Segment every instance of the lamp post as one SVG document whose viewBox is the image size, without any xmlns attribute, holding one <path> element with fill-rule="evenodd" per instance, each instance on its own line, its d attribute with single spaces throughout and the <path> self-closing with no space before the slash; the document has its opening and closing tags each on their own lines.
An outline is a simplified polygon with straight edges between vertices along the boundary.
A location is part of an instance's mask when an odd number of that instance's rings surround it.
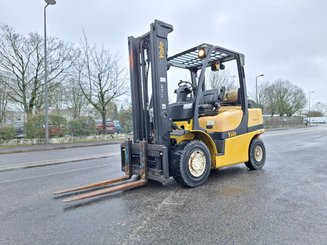
<svg viewBox="0 0 327 245">
<path fill-rule="evenodd" d="M 261 75 L 257 75 L 256 78 L 256 100 L 257 106 L 259 104 L 258 99 L 258 95 L 257 82 L 257 78 L 260 77 L 264 76 L 264 74 L 259 74 Z"/>
<path fill-rule="evenodd" d="M 310 126 L 311 122 L 310 112 L 311 110 L 311 104 L 310 97 L 311 99 L 310 95 L 316 91 L 310 91 L 309 94 L 309 107 L 308 116 L 309 122 L 308 123 Z"/>
<path fill-rule="evenodd" d="M 312 98 L 312 104 L 311 108 L 314 113 L 315 110 L 315 98 Z"/>
<path fill-rule="evenodd" d="M 47 144 L 49 143 L 48 124 L 48 83 L 47 78 L 48 74 L 47 67 L 47 45 L 46 26 L 46 8 L 50 5 L 55 5 L 57 1 L 53 0 L 45 0 L 46 4 L 46 5 L 44 8 L 44 47 L 45 71 L 44 79 L 45 79 L 45 121 L 45 143 Z"/>
</svg>

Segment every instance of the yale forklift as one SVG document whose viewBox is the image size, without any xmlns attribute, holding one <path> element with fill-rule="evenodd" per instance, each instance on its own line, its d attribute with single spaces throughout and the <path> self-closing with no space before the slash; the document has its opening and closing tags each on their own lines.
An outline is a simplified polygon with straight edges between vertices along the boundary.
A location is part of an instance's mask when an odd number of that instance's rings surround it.
<svg viewBox="0 0 327 245">
<path fill-rule="evenodd" d="M 266 156 L 264 142 L 259 138 L 264 131 L 262 112 L 260 108 L 252 108 L 248 102 L 244 71 L 244 55 L 234 51 L 210 44 L 202 44 L 172 56 L 168 57 L 168 34 L 173 31 L 172 25 L 156 20 L 150 26 L 150 31 L 140 37 L 128 37 L 131 91 L 133 114 L 133 140 L 127 140 L 121 146 L 121 168 L 125 175 L 118 178 L 55 192 L 56 195 L 65 195 L 78 194 L 64 199 L 64 203 L 102 195 L 146 185 L 149 179 L 165 183 L 171 176 L 180 184 L 187 187 L 197 187 L 205 183 L 211 170 L 242 163 L 252 170 L 262 169 Z M 235 61 L 239 84 L 239 89 L 227 91 L 225 87 L 214 89 L 206 89 L 205 82 L 206 70 L 219 71 L 230 61 Z M 167 73 L 172 67 L 187 70 L 190 80 L 176 82 L 176 101 L 169 104 L 168 95 L 168 84 Z"/>
</svg>

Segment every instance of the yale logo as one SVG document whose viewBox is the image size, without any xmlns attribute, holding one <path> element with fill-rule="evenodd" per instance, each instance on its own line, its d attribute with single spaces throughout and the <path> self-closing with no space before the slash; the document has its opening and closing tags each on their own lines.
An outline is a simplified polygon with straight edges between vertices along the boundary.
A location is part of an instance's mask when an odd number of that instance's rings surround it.
<svg viewBox="0 0 327 245">
<path fill-rule="evenodd" d="M 228 137 L 230 138 L 231 137 L 235 137 L 237 135 L 235 131 L 232 131 L 228 132 Z"/>
<path fill-rule="evenodd" d="M 162 59 L 164 58 L 164 44 L 161 40 L 159 43 L 159 58 Z"/>
</svg>

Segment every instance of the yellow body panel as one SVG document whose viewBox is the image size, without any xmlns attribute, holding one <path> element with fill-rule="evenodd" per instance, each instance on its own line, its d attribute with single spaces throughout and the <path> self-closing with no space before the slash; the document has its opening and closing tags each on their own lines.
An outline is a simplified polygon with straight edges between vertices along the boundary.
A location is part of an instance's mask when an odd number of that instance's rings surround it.
<svg viewBox="0 0 327 245">
<path fill-rule="evenodd" d="M 188 121 L 190 122 L 186 121 L 176 121 L 174 122 L 178 127 L 183 129 L 186 130 L 191 130 L 192 128 L 192 120 Z"/>
<path fill-rule="evenodd" d="M 217 115 L 213 116 L 210 116 L 200 117 L 199 120 L 200 127 L 206 129 L 208 133 L 215 132 L 224 132 L 236 129 L 240 124 L 242 119 L 243 113 L 243 112 L 239 106 L 225 106 L 221 107 Z M 212 125 L 212 128 L 207 128 L 207 125 Z"/>
<path fill-rule="evenodd" d="M 252 108 L 248 110 L 248 127 L 250 127 L 263 124 L 263 121 L 262 110 L 258 108 Z"/>
<path fill-rule="evenodd" d="M 250 143 L 255 136 L 260 134 L 264 131 L 260 130 L 257 130 L 252 132 L 229 138 L 225 140 L 225 150 L 224 155 L 217 155 L 216 158 L 216 165 L 212 167 L 215 168 L 219 168 L 236 164 L 246 162 L 248 161 L 248 155 L 249 147 Z"/>
<path fill-rule="evenodd" d="M 243 163 L 248 161 L 248 153 L 250 144 L 253 138 L 257 137 L 265 131 L 264 129 L 259 129 L 246 133 L 240 135 L 236 135 L 236 130 L 240 124 L 243 117 L 243 112 L 240 106 L 222 106 L 219 110 L 218 114 L 214 116 L 205 116 L 199 118 L 199 123 L 201 128 L 206 129 L 207 133 L 199 130 L 192 130 L 192 120 L 186 121 L 180 121 L 174 122 L 178 127 L 190 131 L 186 134 L 181 136 L 173 135 L 170 137 L 176 139 L 177 143 L 198 139 L 204 142 L 208 147 L 210 151 L 212 160 L 212 168 L 215 169 L 236 164 Z M 262 109 L 250 108 L 248 111 L 248 128 L 255 126 L 263 125 Z M 217 132 L 228 132 L 228 137 L 230 138 L 225 139 L 224 155 L 218 152 L 215 144 L 209 133 L 214 133 Z"/>
</svg>

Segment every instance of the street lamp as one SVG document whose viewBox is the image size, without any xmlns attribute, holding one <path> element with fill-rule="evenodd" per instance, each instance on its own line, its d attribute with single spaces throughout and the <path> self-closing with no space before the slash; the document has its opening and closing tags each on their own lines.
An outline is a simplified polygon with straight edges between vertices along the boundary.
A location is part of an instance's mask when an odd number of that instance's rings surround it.
<svg viewBox="0 0 327 245">
<path fill-rule="evenodd" d="M 258 92 L 257 89 L 258 91 L 257 86 L 257 78 L 260 77 L 264 76 L 264 74 L 259 74 L 261 75 L 257 75 L 256 78 L 256 103 L 259 104 L 258 99 Z"/>
<path fill-rule="evenodd" d="M 312 109 L 311 107 L 312 111 L 315 111 L 315 98 L 312 98 Z"/>
<path fill-rule="evenodd" d="M 309 125 L 311 124 L 311 119 L 310 114 L 311 110 L 310 106 L 311 107 L 310 95 L 316 91 L 310 91 L 309 94 L 309 109 L 308 113 Z"/>
<path fill-rule="evenodd" d="M 44 80 L 45 78 L 45 143 L 47 144 L 49 143 L 48 124 L 48 84 L 47 77 L 48 73 L 47 68 L 47 46 L 46 27 L 46 10 L 47 6 L 56 4 L 56 1 L 54 0 L 45 0 L 46 4 L 46 5 L 44 8 L 44 47 L 45 71 Z"/>
</svg>

